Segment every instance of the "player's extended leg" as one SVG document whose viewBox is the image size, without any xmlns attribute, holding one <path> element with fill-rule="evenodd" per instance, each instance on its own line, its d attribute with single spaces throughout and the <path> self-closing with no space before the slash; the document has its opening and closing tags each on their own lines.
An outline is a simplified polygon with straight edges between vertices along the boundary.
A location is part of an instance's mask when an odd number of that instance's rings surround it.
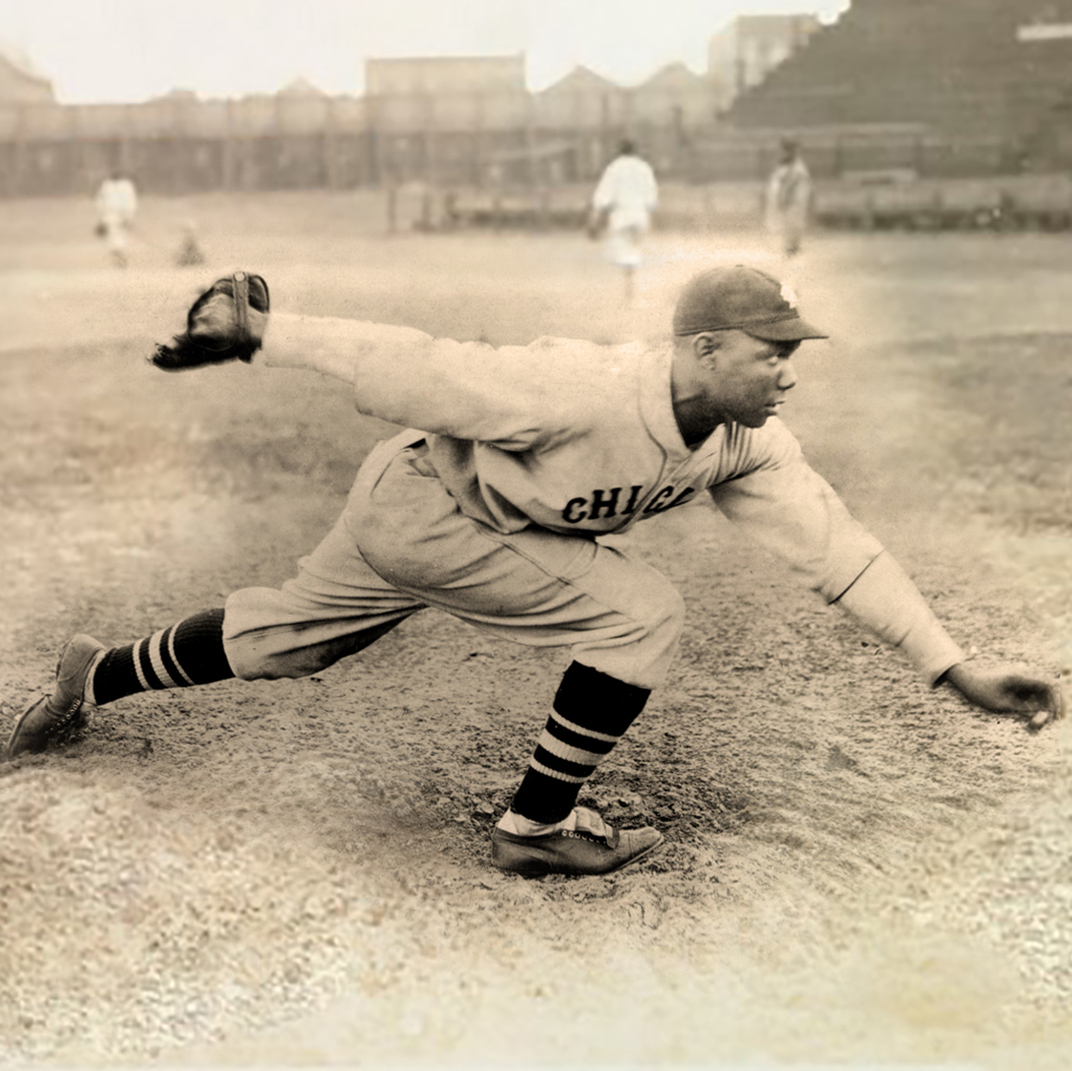
<svg viewBox="0 0 1072 1071">
<path fill-rule="evenodd" d="M 143 639 L 109 649 L 89 635 L 77 634 L 61 649 L 52 693 L 33 702 L 16 722 L 0 757 L 0 761 L 9 761 L 23 754 L 35 754 L 66 743 L 87 724 L 90 714 L 101 706 L 138 693 L 208 684 L 236 677 L 226 654 L 223 626 L 226 610 L 219 608 L 196 613 Z M 336 648 L 332 659 L 322 652 L 317 668 L 374 642 L 404 618 L 399 618 L 368 628 Z"/>
<path fill-rule="evenodd" d="M 212 683 L 235 677 L 249 680 L 306 676 L 364 648 L 422 607 L 420 600 L 399 593 L 372 571 L 358 555 L 342 517 L 313 554 L 301 560 L 298 577 L 277 589 L 250 588 L 233 593 L 224 607 L 200 612 L 138 641 L 109 649 L 88 635 L 77 635 L 66 644 L 59 658 L 53 692 L 33 702 L 16 723 L 0 756 L 0 762 L 62 745 L 87 723 L 89 715 L 98 707 L 139 692 Z"/>
<path fill-rule="evenodd" d="M 32 703 L 16 723 L 0 756 L 2 762 L 64 744 L 87 723 L 89 714 L 98 707 L 139 692 L 212 683 L 234 677 L 250 680 L 306 676 L 366 647 L 422 607 L 421 601 L 392 589 L 358 555 L 343 516 L 313 553 L 301 561 L 298 577 L 277 589 L 252 588 L 233 593 L 225 607 L 200 612 L 139 641 L 110 649 L 83 633 L 69 641 L 59 656 L 53 693 Z"/>
<path fill-rule="evenodd" d="M 141 691 L 210 683 L 233 676 L 223 651 L 222 632 L 223 609 L 201 612 L 142 640 L 110 650 L 88 635 L 76 635 L 64 646 L 58 661 L 53 693 L 34 702 L 16 723 L 0 759 L 6 761 L 25 753 L 38 753 L 65 742 L 86 724 L 90 712 L 98 706 Z"/>
</svg>

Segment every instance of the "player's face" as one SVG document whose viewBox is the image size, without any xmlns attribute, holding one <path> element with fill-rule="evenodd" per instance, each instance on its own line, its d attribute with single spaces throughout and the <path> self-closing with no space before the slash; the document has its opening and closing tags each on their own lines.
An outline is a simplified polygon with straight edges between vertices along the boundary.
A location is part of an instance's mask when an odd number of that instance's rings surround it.
<svg viewBox="0 0 1072 1071">
<path fill-rule="evenodd" d="M 750 427 L 762 427 L 770 417 L 778 414 L 797 378 L 791 359 L 800 342 L 776 342 L 757 339 L 740 331 L 721 332 L 719 345 L 708 368 L 708 382 L 711 403 L 724 419 Z"/>
</svg>

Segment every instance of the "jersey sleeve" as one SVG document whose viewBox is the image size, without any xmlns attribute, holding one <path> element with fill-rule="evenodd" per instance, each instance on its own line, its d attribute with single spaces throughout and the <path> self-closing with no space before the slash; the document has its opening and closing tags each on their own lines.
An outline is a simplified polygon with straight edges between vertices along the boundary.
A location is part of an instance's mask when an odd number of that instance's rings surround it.
<svg viewBox="0 0 1072 1071">
<path fill-rule="evenodd" d="M 384 340 L 376 341 L 376 325 L 367 325 L 366 342 L 355 362 L 354 389 L 355 406 L 361 413 L 433 434 L 492 444 L 506 450 L 522 451 L 557 433 L 572 419 L 568 397 L 544 367 L 545 351 L 555 349 L 554 340 L 538 340 L 530 345 L 496 348 L 484 343 L 438 339 L 414 329 L 383 327 Z"/>
<path fill-rule="evenodd" d="M 831 486 L 807 464 L 794 437 L 783 427 L 772 434 L 768 456 L 755 469 L 711 488 L 711 493 L 720 510 L 783 561 L 808 586 L 821 593 L 828 603 L 836 604 L 885 641 L 902 650 L 930 685 L 952 666 L 963 659 L 963 653 L 946 632 L 915 585 L 873 535 L 854 519 Z"/>
<path fill-rule="evenodd" d="M 828 483 L 808 465 L 794 441 L 783 445 L 782 456 L 755 470 L 710 488 L 715 505 L 751 538 L 786 563 L 799 580 L 832 603 L 839 598 L 882 551 L 882 544 L 854 518 Z"/>
<path fill-rule="evenodd" d="M 902 650 L 929 684 L 933 685 L 953 666 L 965 660 L 964 653 L 948 634 L 931 609 L 914 583 L 889 553 L 885 552 L 877 557 L 837 601 L 838 606 L 866 625 L 885 641 Z"/>
</svg>

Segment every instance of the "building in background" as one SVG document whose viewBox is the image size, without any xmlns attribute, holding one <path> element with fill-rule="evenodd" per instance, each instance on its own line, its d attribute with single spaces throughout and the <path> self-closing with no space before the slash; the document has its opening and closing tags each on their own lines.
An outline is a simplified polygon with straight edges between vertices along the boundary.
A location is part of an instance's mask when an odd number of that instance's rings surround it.
<svg viewBox="0 0 1072 1071">
<path fill-rule="evenodd" d="M 36 72 L 25 55 L 17 48 L 0 42 L 0 102 L 37 103 L 49 103 L 55 100 L 51 82 Z"/>
<path fill-rule="evenodd" d="M 679 62 L 665 66 L 645 81 L 629 91 L 631 118 L 637 123 L 672 129 L 681 137 L 685 129 L 709 125 L 730 102 L 731 92 L 728 84 L 718 76 L 704 77 L 693 72 L 684 63 Z"/>
<path fill-rule="evenodd" d="M 488 94 L 526 92 L 525 58 L 523 54 L 507 56 L 431 57 L 367 59 L 365 66 L 365 94 L 371 98 L 481 93 Z"/>
<path fill-rule="evenodd" d="M 710 68 L 705 78 L 674 62 L 637 85 L 619 85 L 581 66 L 552 86 L 530 93 L 524 55 L 368 59 L 363 96 L 329 95 L 300 78 L 273 94 L 204 100 L 189 88 L 138 104 L 60 104 L 46 80 L 15 50 L 0 49 L 0 196 L 86 193 L 118 165 L 147 193 L 179 194 L 213 190 L 350 189 L 364 186 L 493 187 L 509 197 L 511 187 L 540 190 L 595 181 L 623 138 L 631 138 L 665 181 L 693 183 L 756 182 L 770 173 L 785 135 L 799 141 L 815 180 L 899 181 L 917 177 L 947 178 L 1072 171 L 1072 0 L 856 0 L 836 21 L 823 25 L 813 16 L 742 16 L 711 41 Z"/>
<path fill-rule="evenodd" d="M 584 128 L 612 127 L 625 124 L 628 114 L 628 91 L 584 66 L 577 66 L 561 79 L 536 94 L 536 111 L 545 126 L 562 130 Z"/>
<path fill-rule="evenodd" d="M 531 100 L 526 83 L 525 55 L 502 56 L 428 57 L 368 59 L 365 65 L 365 96 L 373 173 L 382 181 L 475 182 L 487 169 L 487 157 L 522 150 L 529 136 Z"/>
<path fill-rule="evenodd" d="M 811 14 L 739 16 L 726 28 L 711 39 L 708 54 L 708 77 L 728 87 L 729 96 L 734 97 L 746 89 L 764 82 L 769 73 L 806 45 L 812 35 L 822 27 L 818 18 Z"/>
</svg>

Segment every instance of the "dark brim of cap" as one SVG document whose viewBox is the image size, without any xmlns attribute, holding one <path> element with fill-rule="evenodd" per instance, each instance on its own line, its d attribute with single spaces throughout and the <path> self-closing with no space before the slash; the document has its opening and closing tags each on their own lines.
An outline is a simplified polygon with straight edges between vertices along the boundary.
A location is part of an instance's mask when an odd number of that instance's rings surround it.
<svg viewBox="0 0 1072 1071">
<path fill-rule="evenodd" d="M 808 339 L 820 339 L 829 338 L 829 335 L 798 317 L 764 324 L 752 325 L 740 328 L 753 337 L 767 341 L 796 341 Z"/>
</svg>

